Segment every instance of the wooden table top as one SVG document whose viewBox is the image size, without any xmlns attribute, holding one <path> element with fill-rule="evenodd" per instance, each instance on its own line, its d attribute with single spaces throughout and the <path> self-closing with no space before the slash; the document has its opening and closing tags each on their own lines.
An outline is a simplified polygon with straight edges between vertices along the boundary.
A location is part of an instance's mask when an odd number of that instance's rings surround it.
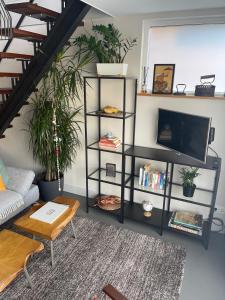
<svg viewBox="0 0 225 300">
<path fill-rule="evenodd" d="M 59 217 L 56 221 L 50 224 L 43 222 L 30 218 L 31 213 L 32 214 L 45 204 L 43 202 L 33 205 L 30 210 L 21 217 L 14 222 L 14 223 L 19 229 L 48 240 L 55 240 L 57 237 L 65 227 L 72 219 L 76 213 L 80 205 L 79 201 L 75 199 L 69 198 L 62 196 L 60 196 L 56 198 L 55 197 L 54 202 L 62 204 L 68 205 L 69 207 L 64 214 Z"/>
<path fill-rule="evenodd" d="M 43 244 L 40 242 L 29 238 L 14 232 L 5 229 L 0 232 L 0 292 L 17 276 L 19 272 L 23 271 L 23 269 L 26 264 L 29 257 L 34 253 L 42 251 L 44 248 Z"/>
</svg>

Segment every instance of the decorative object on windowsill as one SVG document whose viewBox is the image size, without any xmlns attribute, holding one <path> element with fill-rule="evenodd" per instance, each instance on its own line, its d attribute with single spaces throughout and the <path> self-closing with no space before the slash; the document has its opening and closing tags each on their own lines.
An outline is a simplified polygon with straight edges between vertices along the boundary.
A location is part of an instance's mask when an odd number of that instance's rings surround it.
<svg viewBox="0 0 225 300">
<path fill-rule="evenodd" d="M 116 177 L 116 164 L 108 163 L 106 163 L 106 176 L 111 177 Z"/>
<path fill-rule="evenodd" d="M 195 96 L 203 96 L 214 97 L 215 93 L 215 85 L 212 85 L 212 84 L 215 80 L 215 75 L 205 75 L 200 77 L 201 85 L 196 85 L 195 90 Z"/>
<path fill-rule="evenodd" d="M 121 201 L 120 197 L 119 197 L 115 195 L 101 195 L 96 198 L 96 202 L 95 206 L 97 206 L 102 209 L 105 210 L 111 211 L 119 209 L 121 205 Z"/>
<path fill-rule="evenodd" d="M 141 93 L 145 93 L 143 94 L 147 93 L 147 86 L 146 82 L 148 74 L 149 68 L 144 66 L 143 69 L 143 82 L 141 88 Z"/>
<path fill-rule="evenodd" d="M 146 217 L 150 217 L 152 216 L 152 212 L 153 206 L 150 200 L 144 200 L 142 203 L 143 208 L 144 212 L 144 216 Z"/>
<path fill-rule="evenodd" d="M 189 168 L 182 168 L 179 170 L 180 176 L 180 177 L 183 181 L 183 195 L 186 197 L 193 197 L 195 189 L 196 189 L 196 185 L 194 183 L 194 179 L 200 175 L 200 173 L 198 173 L 198 168 L 191 167 Z"/>
<path fill-rule="evenodd" d="M 185 91 L 186 87 L 186 84 L 177 84 L 176 86 L 177 92 L 174 93 L 174 95 L 179 95 L 177 96 L 182 95 L 186 95 Z"/>
<path fill-rule="evenodd" d="M 173 87 L 175 68 L 175 64 L 155 64 L 154 67 L 153 84 L 152 93 L 155 94 L 172 94 L 173 92 Z"/>
<path fill-rule="evenodd" d="M 121 144 L 121 143 L 120 139 L 114 136 L 112 136 L 114 135 L 110 132 L 105 135 L 106 136 L 101 137 L 100 141 L 99 142 L 99 147 L 101 148 L 105 148 L 111 150 L 115 150 L 119 148 Z"/>
<path fill-rule="evenodd" d="M 104 107 L 103 107 L 101 112 L 108 115 L 118 115 L 122 114 L 122 111 L 115 107 L 108 105 Z"/>
<path fill-rule="evenodd" d="M 74 44 L 81 50 L 82 55 L 86 56 L 92 61 L 97 62 L 97 74 L 100 76 L 126 76 L 128 67 L 128 64 L 124 64 L 124 60 L 127 54 L 137 43 L 137 38 L 124 38 L 118 29 L 112 24 L 105 25 L 99 24 L 101 25 L 93 25 L 92 28 L 94 35 L 84 34 L 80 36 L 74 40 Z"/>
</svg>

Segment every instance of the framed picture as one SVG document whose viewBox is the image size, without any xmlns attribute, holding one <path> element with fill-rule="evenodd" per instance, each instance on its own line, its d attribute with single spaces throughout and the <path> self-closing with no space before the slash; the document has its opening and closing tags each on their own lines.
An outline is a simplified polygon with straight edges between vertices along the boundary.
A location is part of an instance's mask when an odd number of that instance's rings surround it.
<svg viewBox="0 0 225 300">
<path fill-rule="evenodd" d="M 173 87 L 175 68 L 175 64 L 155 64 L 154 67 L 153 85 L 152 92 L 154 94 L 172 94 L 173 92 Z"/>
<path fill-rule="evenodd" d="M 106 163 L 106 176 L 112 177 L 116 177 L 116 164 L 108 163 Z"/>
</svg>

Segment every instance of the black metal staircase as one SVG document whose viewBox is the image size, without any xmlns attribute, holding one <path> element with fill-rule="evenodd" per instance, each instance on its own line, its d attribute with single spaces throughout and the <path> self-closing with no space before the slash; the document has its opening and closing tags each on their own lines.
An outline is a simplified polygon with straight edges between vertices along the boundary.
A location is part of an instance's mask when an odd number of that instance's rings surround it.
<svg viewBox="0 0 225 300">
<path fill-rule="evenodd" d="M 16 59 L 22 61 L 22 73 L 0 72 L 0 77 L 11 77 L 12 87 L 0 88 L 0 95 L 1 99 L 0 104 L 0 138 L 5 137 L 4 133 L 6 129 L 12 127 L 10 124 L 12 121 L 18 114 L 23 105 L 27 104 L 27 100 L 34 90 L 41 79 L 52 63 L 57 52 L 65 45 L 72 34 L 81 23 L 83 19 L 89 10 L 90 6 L 78 0 L 62 0 L 62 13 L 60 14 L 45 8 L 39 6 L 31 0 L 30 2 L 10 4 L 11 5 L 6 6 L 10 12 L 11 11 L 22 14 L 22 15 L 16 27 L 12 29 L 13 34 L 13 38 L 19 38 L 34 43 L 34 55 L 23 54 L 7 52 L 10 46 L 11 40 L 8 41 L 4 49 L 0 54 L 0 61 L 3 59 Z M 47 36 L 20 29 L 23 20 L 26 16 L 33 17 L 46 22 L 47 28 Z M 7 33 L 7 28 L 1 28 L 2 34 Z"/>
</svg>

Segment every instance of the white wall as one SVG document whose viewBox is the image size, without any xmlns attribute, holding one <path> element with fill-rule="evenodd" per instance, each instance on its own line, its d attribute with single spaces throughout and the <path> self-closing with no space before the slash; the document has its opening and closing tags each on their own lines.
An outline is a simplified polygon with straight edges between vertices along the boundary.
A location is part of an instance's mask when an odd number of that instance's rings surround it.
<svg viewBox="0 0 225 300">
<path fill-rule="evenodd" d="M 225 151 L 223 145 L 223 123 L 225 108 L 225 102 L 211 99 L 207 100 L 187 100 L 176 98 L 177 99 L 168 98 L 138 97 L 136 137 L 136 145 L 156 147 L 155 141 L 156 121 L 158 107 L 160 107 L 182 111 L 212 116 L 213 120 L 213 124 L 216 128 L 216 139 L 213 145 L 223 159 L 225 159 Z M 19 118 L 14 121 L 15 127 L 6 131 L 7 138 L 0 141 L 0 154 L 7 163 L 23 167 L 30 167 L 38 169 L 38 165 L 33 162 L 32 155 L 28 148 L 28 138 L 27 133 L 23 130 L 27 128 L 25 124 L 29 114 L 22 114 L 22 118 Z M 139 77 L 141 61 L 142 36 L 143 20 L 149 19 L 153 15 L 138 15 L 130 17 L 129 16 L 113 18 L 102 19 L 97 22 L 102 23 L 106 23 L 113 22 L 126 36 L 138 37 L 138 46 L 129 53 L 126 60 L 129 64 L 129 75 Z M 81 194 L 85 194 L 85 162 L 84 139 L 84 133 L 81 137 L 83 147 L 78 153 L 77 158 L 72 168 L 65 175 L 65 189 L 74 192 Z M 104 88 L 103 92 L 104 94 L 105 103 L 118 105 L 122 97 L 114 91 L 119 91 L 119 87 L 115 87 L 109 82 Z M 225 170 L 222 166 L 221 178 L 218 195 L 217 206 L 224 207 L 225 192 L 222 184 L 225 178 Z M 110 130 L 119 135 L 120 129 L 119 120 L 116 124 L 110 120 L 104 120 L 103 133 Z M 27 46 L 27 43 L 22 41 L 16 41 L 10 50 L 15 52 L 19 46 L 21 51 Z M 89 106 L 93 106 L 96 95 L 93 89 L 88 90 L 90 97 Z M 91 135 L 96 137 L 96 120 L 90 120 Z M 93 153 L 90 157 L 90 163 L 92 169 L 96 166 L 96 154 Z M 203 174 L 198 182 L 200 186 L 208 185 L 208 181 L 203 180 Z M 115 161 L 115 156 L 110 155 L 105 157 L 104 161 Z M 20 66 L 17 62 L 12 68 L 15 72 L 20 70 Z M 141 194 L 136 197 L 136 200 L 140 201 L 147 195 Z M 8 63 L 6 62 L 0 66 L 1 70 L 6 70 Z M 167 18 L 168 14 L 158 15 L 154 18 Z M 131 131 L 127 127 L 127 136 L 131 135 Z M 177 17 L 176 13 L 170 13 L 171 17 Z M 95 190 L 94 184 L 90 189 Z M 189 12 L 180 14 L 185 16 Z M 210 12 L 201 12 L 206 15 Z M 109 192 L 109 186 L 107 185 L 107 192 Z M 88 23 L 86 28 L 91 28 Z M 25 53 L 31 53 L 31 49 Z M 113 185 L 110 191 L 114 191 Z M 35 30 L 41 32 L 40 28 Z M 118 162 L 116 167 L 120 167 Z"/>
</svg>

